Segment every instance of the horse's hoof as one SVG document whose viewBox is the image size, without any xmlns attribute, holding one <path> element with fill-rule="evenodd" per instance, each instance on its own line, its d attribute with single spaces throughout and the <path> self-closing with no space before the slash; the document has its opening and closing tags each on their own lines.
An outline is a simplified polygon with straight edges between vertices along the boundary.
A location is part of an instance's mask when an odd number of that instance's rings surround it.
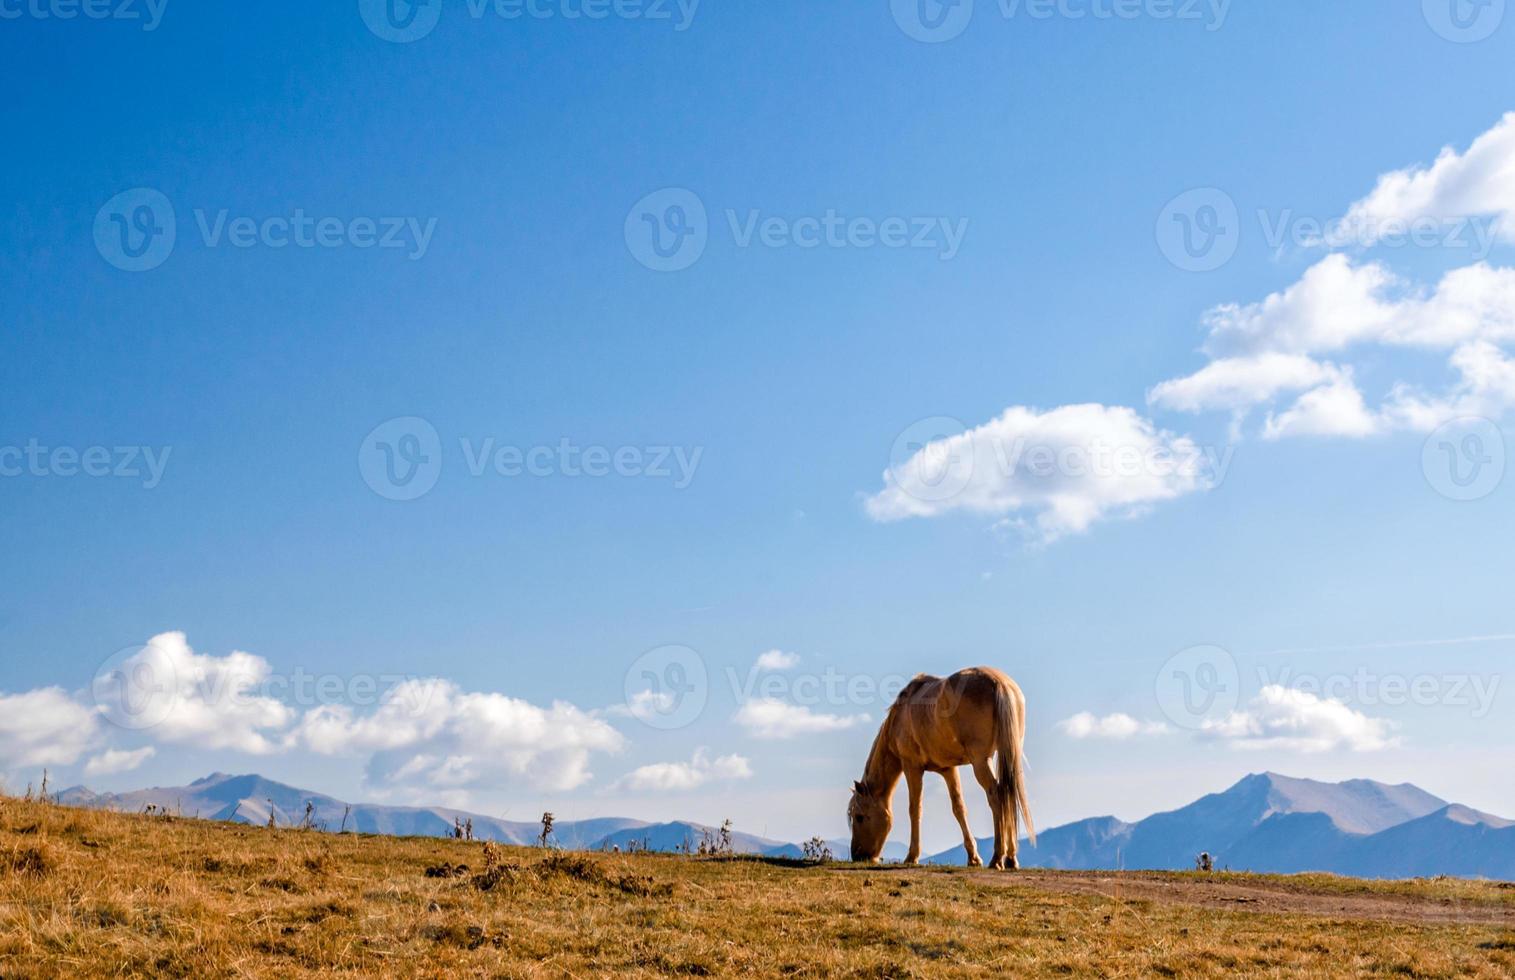
<svg viewBox="0 0 1515 980">
<path fill-rule="evenodd" d="M 920 863 L 918 858 L 911 858 L 907 857 L 902 863 L 906 866 L 913 867 L 918 867 Z"/>
<path fill-rule="evenodd" d="M 971 856 L 967 862 L 967 867 L 974 868 L 979 868 L 983 866 L 982 860 L 976 856 Z"/>
<path fill-rule="evenodd" d="M 1019 869 L 1018 859 L 1011 858 L 1007 860 L 1004 866 L 1008 870 L 1014 871 Z"/>
</svg>

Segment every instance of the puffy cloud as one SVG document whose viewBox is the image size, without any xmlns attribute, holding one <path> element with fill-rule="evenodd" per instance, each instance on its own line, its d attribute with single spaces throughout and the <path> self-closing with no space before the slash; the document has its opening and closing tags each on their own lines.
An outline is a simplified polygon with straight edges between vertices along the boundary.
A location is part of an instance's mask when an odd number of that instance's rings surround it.
<svg viewBox="0 0 1515 980">
<path fill-rule="evenodd" d="M 1225 304 L 1209 310 L 1203 318 L 1208 334 L 1203 349 L 1215 358 L 1269 353 L 1312 354 L 1341 351 L 1363 343 L 1444 350 L 1476 339 L 1499 343 L 1515 340 L 1515 269 L 1493 267 L 1482 262 L 1449 271 L 1433 290 L 1415 286 L 1376 262 L 1355 264 L 1345 255 L 1333 253 L 1305 271 L 1298 282 L 1253 304 Z"/>
<path fill-rule="evenodd" d="M 734 754 L 711 759 L 705 749 L 698 749 L 690 762 L 673 762 L 652 764 L 640 767 L 625 775 L 614 784 L 614 789 L 636 792 L 644 791 L 665 792 L 688 791 L 718 780 L 735 780 L 751 778 L 752 772 L 748 758 Z"/>
<path fill-rule="evenodd" d="M 777 740 L 845 730 L 868 721 L 868 715 L 864 714 L 846 716 L 813 712 L 809 707 L 796 705 L 774 698 L 760 698 L 746 701 L 732 718 L 755 738 Z"/>
<path fill-rule="evenodd" d="M 1149 400 L 1154 406 L 1191 413 L 1215 410 L 1238 410 L 1269 401 L 1281 392 L 1309 389 L 1331 380 L 1337 372 L 1329 365 L 1320 363 L 1304 355 L 1269 352 L 1251 356 L 1222 358 L 1213 361 L 1194 375 L 1161 383 L 1149 392 Z"/>
<path fill-rule="evenodd" d="M 134 770 L 156 754 L 156 750 L 152 745 L 135 750 L 125 750 L 109 749 L 91 758 L 85 765 L 84 774 L 89 777 L 122 773 Z"/>
<path fill-rule="evenodd" d="M 1088 712 L 1082 712 L 1058 723 L 1058 728 L 1071 738 L 1080 739 L 1098 738 L 1122 740 L 1138 736 L 1167 734 L 1169 727 L 1160 722 L 1143 722 L 1121 712 L 1101 717 Z"/>
<path fill-rule="evenodd" d="M 1444 392 L 1432 396 L 1406 384 L 1396 385 L 1382 412 L 1385 425 L 1417 431 L 1429 431 L 1451 419 L 1473 416 L 1497 419 L 1515 405 L 1515 361 L 1491 343 L 1479 341 L 1459 346 L 1450 357 L 1450 365 L 1459 374 L 1459 380 Z"/>
<path fill-rule="evenodd" d="M 268 754 L 279 750 L 279 733 L 295 720 L 295 712 L 282 702 L 259 692 L 273 674 L 270 664 L 262 658 L 239 650 L 222 657 L 194 653 L 183 632 L 173 631 L 154 636 L 147 645 L 122 661 L 118 668 L 97 678 L 94 694 L 107 716 L 148 734 L 156 741 L 187 744 L 209 749 L 229 749 L 255 754 Z"/>
<path fill-rule="evenodd" d="M 1493 128 L 1476 138 L 1464 154 L 1446 146 L 1432 165 L 1406 168 L 1381 175 L 1372 192 L 1352 205 L 1341 223 L 1344 232 L 1360 244 L 1371 245 L 1409 223 L 1428 219 L 1441 223 L 1472 216 L 1494 216 L 1502 238 L 1515 241 L 1515 111 L 1505 115 Z"/>
<path fill-rule="evenodd" d="M 625 739 L 604 720 L 562 701 L 545 708 L 498 693 L 465 692 L 451 682 L 433 679 L 409 681 L 397 686 L 374 712 L 361 716 L 345 705 L 324 706 L 309 712 L 295 733 L 300 744 L 323 754 L 370 754 L 368 777 L 374 784 L 443 790 L 457 790 L 518 780 L 550 792 L 576 788 L 590 779 L 589 762 L 592 753 L 621 751 Z"/>
<path fill-rule="evenodd" d="M 0 769 L 72 764 L 94 744 L 99 734 L 98 713 L 79 703 L 61 688 L 51 687 L 13 695 L 0 694 Z"/>
<path fill-rule="evenodd" d="M 1190 439 L 1161 430 L 1130 408 L 1085 403 L 1043 411 L 1025 407 L 1010 407 L 1001 416 L 974 429 L 932 442 L 884 474 L 885 488 L 865 500 L 866 511 L 877 521 L 936 516 L 958 510 L 1004 518 L 1012 525 L 1032 530 L 1043 542 L 1086 530 L 1098 520 L 1136 514 L 1156 503 L 1210 488 L 1222 478 L 1227 460 L 1205 452 Z"/>
<path fill-rule="evenodd" d="M 1298 282 L 1257 302 L 1246 304 L 1229 303 L 1212 308 L 1202 318 L 1208 333 L 1203 349 L 1215 358 L 1273 353 L 1302 354 L 1336 351 L 1365 340 L 1381 340 L 1393 332 L 1399 310 L 1389 293 L 1403 286 L 1381 263 L 1353 264 L 1345 255 L 1332 254 L 1305 271 Z"/>
<path fill-rule="evenodd" d="M 800 659 L 797 654 L 774 649 L 763 653 L 757 658 L 756 668 L 760 670 L 780 671 L 792 669 L 799 664 Z"/>
<path fill-rule="evenodd" d="M 1264 438 L 1273 439 L 1296 435 L 1363 437 L 1374 434 L 1382 428 L 1380 418 L 1367 408 L 1363 396 L 1348 373 L 1344 372 L 1327 384 L 1301 395 L 1290 408 L 1277 415 L 1269 415 L 1264 428 Z"/>
<path fill-rule="evenodd" d="M 1398 741 L 1390 736 L 1390 722 L 1372 718 L 1335 699 L 1324 699 L 1311 693 L 1278 685 L 1267 685 L 1242 709 L 1234 711 L 1223 718 L 1205 722 L 1200 734 L 1205 737 L 1227 741 L 1243 749 L 1282 749 L 1309 752 L 1320 752 L 1340 749 L 1371 751 L 1392 747 Z"/>
<path fill-rule="evenodd" d="M 1396 430 L 1428 431 L 1453 418 L 1474 414 L 1497 419 L 1515 405 L 1515 367 L 1499 345 L 1515 341 L 1515 269 L 1497 269 L 1481 263 L 1448 272 L 1434 290 L 1415 289 L 1375 262 L 1357 266 L 1339 253 L 1317 263 L 1295 284 L 1254 304 L 1217 306 L 1204 318 L 1210 332 L 1204 348 L 1214 359 L 1197 373 L 1158 384 L 1148 395 L 1153 406 L 1189 412 L 1223 409 L 1242 414 L 1254 407 L 1273 404 L 1282 394 L 1299 392 L 1291 405 L 1269 411 L 1263 430 L 1266 438 L 1300 435 L 1361 437 Z M 1368 346 L 1450 351 L 1448 365 L 1458 378 L 1447 390 L 1430 395 L 1400 381 L 1377 407 L 1371 407 L 1355 382 L 1353 368 L 1315 360 L 1315 355 L 1346 352 Z"/>
<path fill-rule="evenodd" d="M 629 695 L 625 703 L 613 705 L 606 709 L 606 713 L 617 716 L 630 717 L 657 726 L 678 710 L 681 696 L 671 691 L 655 691 L 648 688 Z"/>
</svg>

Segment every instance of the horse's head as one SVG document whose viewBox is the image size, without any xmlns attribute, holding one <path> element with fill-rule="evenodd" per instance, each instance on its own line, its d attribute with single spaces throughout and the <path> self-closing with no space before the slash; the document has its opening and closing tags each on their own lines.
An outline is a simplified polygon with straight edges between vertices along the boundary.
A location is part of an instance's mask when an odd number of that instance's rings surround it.
<svg viewBox="0 0 1515 980">
<path fill-rule="evenodd" d="M 878 797 L 865 782 L 855 782 L 852 797 L 848 807 L 848 815 L 851 834 L 850 857 L 852 861 L 875 862 L 879 860 L 892 825 L 892 815 L 888 799 Z"/>
</svg>

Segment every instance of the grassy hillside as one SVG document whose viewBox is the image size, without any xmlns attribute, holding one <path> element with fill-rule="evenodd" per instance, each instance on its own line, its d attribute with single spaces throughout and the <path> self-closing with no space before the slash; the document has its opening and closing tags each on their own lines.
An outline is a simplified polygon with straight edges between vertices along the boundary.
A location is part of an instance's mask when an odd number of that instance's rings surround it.
<svg viewBox="0 0 1515 980">
<path fill-rule="evenodd" d="M 1515 890 L 1494 884 L 1445 881 L 1379 884 L 1323 877 L 1276 879 L 1251 876 L 1032 874 L 789 864 L 765 859 L 563 854 L 440 840 L 343 836 L 91 811 L 0 799 L 0 976 L 318 976 L 340 971 L 354 974 L 552 976 L 642 975 L 929 976 L 1087 975 L 1119 976 L 1360 975 L 1508 977 L 1515 974 Z"/>
</svg>

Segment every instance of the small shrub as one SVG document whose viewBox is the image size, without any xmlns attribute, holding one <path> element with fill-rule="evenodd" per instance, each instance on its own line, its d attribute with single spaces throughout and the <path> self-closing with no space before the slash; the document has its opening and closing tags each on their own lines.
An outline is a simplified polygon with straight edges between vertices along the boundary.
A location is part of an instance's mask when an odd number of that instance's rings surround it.
<svg viewBox="0 0 1515 980">
<path fill-rule="evenodd" d="M 10 874 L 20 877 L 39 878 L 46 877 L 51 871 L 54 863 L 50 854 L 44 846 L 27 845 L 14 847 L 7 853 L 1 868 Z"/>
<path fill-rule="evenodd" d="M 493 891 L 502 884 L 512 884 L 516 881 L 520 871 L 519 866 L 506 862 L 501 849 L 490 842 L 485 842 L 483 849 L 484 869 L 472 879 L 473 886 L 482 891 Z"/>
</svg>

